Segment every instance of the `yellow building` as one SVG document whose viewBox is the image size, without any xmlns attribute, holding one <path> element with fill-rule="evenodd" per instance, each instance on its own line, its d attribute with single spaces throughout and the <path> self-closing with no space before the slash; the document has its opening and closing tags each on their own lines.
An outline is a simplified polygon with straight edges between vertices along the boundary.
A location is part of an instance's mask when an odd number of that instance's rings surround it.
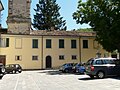
<svg viewBox="0 0 120 90">
<path fill-rule="evenodd" d="M 103 50 L 102 47 L 99 46 L 95 40 L 95 33 L 90 32 L 86 32 L 68 31 L 31 31 L 31 34 L 27 35 L 17 34 L 1 34 L 1 39 L 0 56 L 5 58 L 4 59 L 6 64 L 16 63 L 21 65 L 24 69 L 34 69 L 53 68 L 58 67 L 63 64 L 66 63 L 71 62 L 73 63 L 86 62 L 89 58 L 96 57 L 98 52 L 101 53 L 102 58 L 106 53 L 107 52 Z"/>
<path fill-rule="evenodd" d="M 30 18 L 30 5 L 31 1 L 29 0 L 8 0 L 9 2 L 9 7 L 7 23 L 8 25 L 8 30 L 6 31 L 2 29 L 1 28 L 0 41 L 0 62 L 4 63 L 5 64 L 13 64 L 13 63 L 21 65 L 23 69 L 35 69 L 54 68 L 58 67 L 61 65 L 65 63 L 70 63 L 70 62 L 74 63 L 85 62 L 90 58 L 96 57 L 101 55 L 102 57 L 106 55 L 107 52 L 104 50 L 102 48 L 95 40 L 95 35 L 97 35 L 93 32 L 89 32 L 69 31 L 58 31 L 54 30 L 50 31 L 44 31 L 40 30 L 38 31 L 34 30 L 30 30 L 31 25 Z M 24 10 L 23 6 L 27 8 Z"/>
</svg>

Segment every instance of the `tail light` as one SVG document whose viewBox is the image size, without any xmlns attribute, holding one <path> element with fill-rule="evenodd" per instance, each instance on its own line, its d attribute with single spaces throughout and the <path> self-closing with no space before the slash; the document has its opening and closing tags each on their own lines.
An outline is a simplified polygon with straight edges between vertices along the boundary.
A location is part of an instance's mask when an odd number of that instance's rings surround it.
<svg viewBox="0 0 120 90">
<path fill-rule="evenodd" d="M 91 66 L 91 71 L 94 71 L 94 66 Z"/>
</svg>

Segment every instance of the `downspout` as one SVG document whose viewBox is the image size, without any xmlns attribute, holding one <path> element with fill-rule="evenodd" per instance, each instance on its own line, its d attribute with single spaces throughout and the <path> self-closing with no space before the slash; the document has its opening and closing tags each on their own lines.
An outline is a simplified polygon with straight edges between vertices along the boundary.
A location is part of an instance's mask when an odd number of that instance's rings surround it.
<svg viewBox="0 0 120 90">
<path fill-rule="evenodd" d="M 80 63 L 82 63 L 81 56 L 81 40 L 79 35 L 79 53 L 80 59 Z"/>
<path fill-rule="evenodd" d="M 41 69 L 43 69 L 43 37 L 42 35 L 42 39 L 41 43 L 42 41 L 41 48 Z"/>
</svg>

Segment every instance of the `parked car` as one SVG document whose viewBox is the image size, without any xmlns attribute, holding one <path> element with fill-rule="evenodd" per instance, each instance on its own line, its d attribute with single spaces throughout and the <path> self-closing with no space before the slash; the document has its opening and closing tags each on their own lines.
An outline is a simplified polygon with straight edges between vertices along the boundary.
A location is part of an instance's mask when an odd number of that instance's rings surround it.
<svg viewBox="0 0 120 90">
<path fill-rule="evenodd" d="M 93 58 L 89 60 L 88 61 L 85 66 L 86 68 L 86 74 L 90 76 L 92 78 L 94 78 L 94 76 L 97 76 L 97 78 L 103 78 L 109 76 L 120 75 L 120 60 L 118 60 L 115 58 Z"/>
<path fill-rule="evenodd" d="M 59 71 L 66 72 L 66 73 L 74 71 L 73 70 L 73 66 L 77 65 L 75 64 L 77 63 L 66 63 L 64 64 L 60 67 Z"/>
<path fill-rule="evenodd" d="M 4 75 L 5 73 L 5 68 L 3 64 L 1 62 L 0 65 L 0 78 L 1 80 Z"/>
<path fill-rule="evenodd" d="M 5 66 L 5 69 L 6 73 L 21 73 L 22 71 L 22 67 L 18 64 L 9 64 Z"/>
<path fill-rule="evenodd" d="M 85 67 L 83 62 L 83 64 L 80 63 L 76 64 L 73 68 L 73 72 L 75 73 L 79 73 L 83 74 L 85 71 Z"/>
</svg>

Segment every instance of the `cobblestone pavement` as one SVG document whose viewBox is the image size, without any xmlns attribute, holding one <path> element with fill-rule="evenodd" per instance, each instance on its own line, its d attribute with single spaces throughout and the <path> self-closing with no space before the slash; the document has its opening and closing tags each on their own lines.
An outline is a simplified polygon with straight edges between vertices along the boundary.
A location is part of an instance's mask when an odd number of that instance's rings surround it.
<svg viewBox="0 0 120 90">
<path fill-rule="evenodd" d="M 23 71 L 22 73 L 18 74 L 6 74 L 0 81 L 0 90 L 120 90 L 120 77 L 109 78 L 101 79 L 90 79 L 89 76 L 85 75 L 81 75 L 69 74 L 60 73 L 59 71 L 55 70 L 38 70 L 36 71 Z"/>
</svg>

